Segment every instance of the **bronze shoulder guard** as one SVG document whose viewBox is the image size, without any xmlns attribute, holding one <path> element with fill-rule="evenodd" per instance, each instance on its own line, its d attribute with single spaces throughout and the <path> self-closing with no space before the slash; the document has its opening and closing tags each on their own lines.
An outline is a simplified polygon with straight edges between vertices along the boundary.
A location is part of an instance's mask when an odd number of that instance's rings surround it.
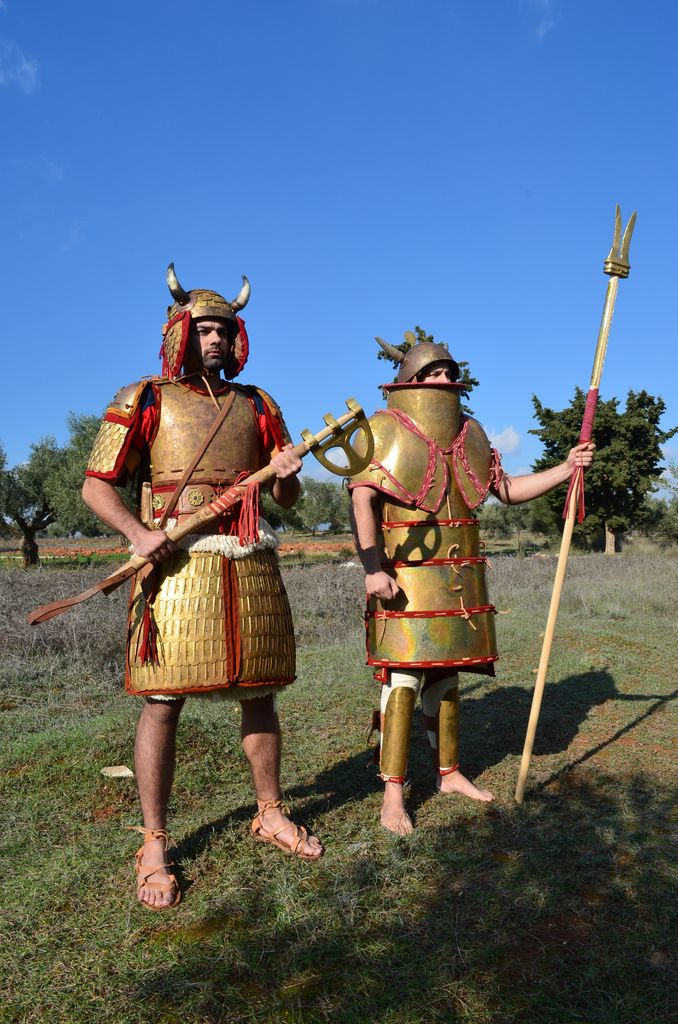
<svg viewBox="0 0 678 1024">
<path fill-rule="evenodd" d="M 485 500 L 491 487 L 499 485 L 503 474 L 500 455 L 492 446 L 483 428 L 477 420 L 469 417 L 465 419 L 461 431 L 454 443 L 451 454 L 452 464 L 455 480 L 465 503 L 469 509 L 475 509 Z"/>
<path fill-rule="evenodd" d="M 450 467 L 460 497 L 466 507 L 471 510 L 484 502 L 491 486 L 498 484 L 501 478 L 498 453 L 492 448 L 483 429 L 477 421 L 469 418 L 465 420 L 459 433 L 450 447 L 443 450 L 432 441 L 407 429 L 398 419 L 387 412 L 375 414 L 369 421 L 375 441 L 375 452 L 371 463 L 366 469 L 352 478 L 350 487 L 371 486 L 399 504 L 436 515 L 452 486 Z"/>
<path fill-rule="evenodd" d="M 371 486 L 396 503 L 428 513 L 437 513 L 448 492 L 450 476 L 445 452 L 423 434 L 409 429 L 389 410 L 383 410 L 374 414 L 369 423 L 374 437 L 375 449 L 371 463 L 365 471 L 352 477 L 350 489 L 361 486 Z"/>
<path fill-rule="evenodd" d="M 149 385 L 150 387 L 151 380 L 144 380 L 142 381 L 136 381 L 123 387 L 116 393 L 106 411 L 105 416 L 106 419 L 109 415 L 129 420 L 133 419 L 135 415 L 144 392 Z"/>
<path fill-rule="evenodd" d="M 142 397 L 150 384 L 149 380 L 132 382 L 118 391 L 106 411 L 98 434 L 88 461 L 86 474 L 115 482 L 124 475 L 125 461 L 129 452 L 136 417 Z"/>
</svg>

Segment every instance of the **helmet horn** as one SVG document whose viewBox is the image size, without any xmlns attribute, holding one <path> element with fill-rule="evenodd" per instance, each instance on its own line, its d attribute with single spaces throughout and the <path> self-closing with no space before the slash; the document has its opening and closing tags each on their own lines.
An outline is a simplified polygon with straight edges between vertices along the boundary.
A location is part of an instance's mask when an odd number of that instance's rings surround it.
<svg viewBox="0 0 678 1024">
<path fill-rule="evenodd" d="M 232 300 L 230 304 L 234 312 L 241 310 L 247 305 L 250 297 L 251 288 L 248 278 L 244 275 L 242 275 L 243 286 L 236 298 Z"/>
<path fill-rule="evenodd" d="M 167 271 L 167 282 L 171 295 L 176 302 L 182 305 L 186 303 L 190 300 L 189 294 L 181 286 L 176 276 L 173 263 L 169 263 Z"/>
<path fill-rule="evenodd" d="M 389 343 L 385 341 L 378 336 L 375 336 L 375 339 L 390 360 L 391 359 L 399 363 L 402 363 L 404 358 L 404 353 Z"/>
</svg>

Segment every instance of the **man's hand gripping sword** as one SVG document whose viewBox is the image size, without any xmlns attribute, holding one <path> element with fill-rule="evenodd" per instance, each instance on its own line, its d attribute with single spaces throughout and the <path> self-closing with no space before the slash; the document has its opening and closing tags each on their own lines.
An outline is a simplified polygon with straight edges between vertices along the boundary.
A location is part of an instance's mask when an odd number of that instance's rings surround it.
<svg viewBox="0 0 678 1024">
<path fill-rule="evenodd" d="M 542 649 L 515 795 L 516 802 L 522 804 L 542 699 L 575 519 L 582 523 L 584 516 L 584 467 L 578 466 L 573 470 L 563 515 L 565 523 L 550 606 L 545 629 Z M 609 277 L 607 289 L 579 441 L 582 444 L 591 440 L 600 383 L 617 293 L 619 279 L 628 277 L 630 270 L 628 258 L 631 238 L 636 219 L 636 211 L 630 218 L 622 237 L 622 223 L 620 209 L 617 204 L 612 247 L 604 264 L 604 271 Z"/>
<path fill-rule="evenodd" d="M 336 419 L 330 413 L 323 417 L 327 426 L 315 436 L 306 430 L 302 431 L 303 442 L 290 450 L 302 459 L 310 451 L 325 468 L 338 475 L 347 476 L 359 473 L 370 463 L 374 449 L 374 441 L 368 422 L 360 405 L 353 399 L 346 399 L 349 412 Z M 176 542 L 226 513 L 242 499 L 248 486 L 256 483 L 263 484 L 275 478 L 275 470 L 268 465 L 232 486 L 217 499 L 165 532 L 170 540 Z M 135 554 L 123 567 L 79 595 L 43 606 L 30 613 L 27 620 L 32 625 L 46 621 L 61 614 L 69 608 L 88 599 L 99 592 L 110 593 L 146 565 L 150 560 Z M 343 452 L 347 465 L 342 467 L 327 457 L 336 448 Z M 353 445 L 358 434 L 364 438 L 365 453 L 361 456 Z"/>
</svg>

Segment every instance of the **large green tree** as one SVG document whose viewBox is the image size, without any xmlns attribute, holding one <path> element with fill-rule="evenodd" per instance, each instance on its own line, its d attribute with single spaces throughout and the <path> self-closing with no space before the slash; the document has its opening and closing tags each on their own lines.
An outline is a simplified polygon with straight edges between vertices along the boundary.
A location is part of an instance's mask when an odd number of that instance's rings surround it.
<svg viewBox="0 0 678 1024">
<path fill-rule="evenodd" d="M 575 527 L 574 540 L 588 546 L 602 546 L 603 540 L 606 553 L 615 553 L 617 537 L 642 522 L 646 496 L 655 489 L 662 472 L 662 446 L 678 429 L 661 430 L 660 421 L 665 411 L 665 401 L 644 391 L 629 391 L 625 409 L 621 410 L 617 398 L 598 402 L 593 433 L 597 453 L 585 476 L 586 516 L 583 524 Z M 530 431 L 541 439 L 545 454 L 533 464 L 536 471 L 548 468 L 563 461 L 579 436 L 586 398 L 585 392 L 577 388 L 568 408 L 557 411 L 544 407 L 535 395 L 532 399 L 539 427 Z M 563 488 L 557 488 L 533 504 L 534 525 L 548 533 L 562 532 Z"/>
<path fill-rule="evenodd" d="M 103 532 L 102 523 L 82 501 L 81 491 L 88 459 L 100 426 L 100 419 L 92 415 L 78 415 L 70 413 L 67 419 L 70 435 L 69 442 L 61 451 L 44 483 L 44 490 L 56 518 L 56 525 L 63 535 L 80 533 L 86 536 L 97 536 Z"/>
</svg>

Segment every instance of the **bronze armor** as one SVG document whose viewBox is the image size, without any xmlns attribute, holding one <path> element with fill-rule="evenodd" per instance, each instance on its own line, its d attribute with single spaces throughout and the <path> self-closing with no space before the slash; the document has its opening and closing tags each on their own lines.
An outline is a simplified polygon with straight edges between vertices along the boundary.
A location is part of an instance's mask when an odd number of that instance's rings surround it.
<svg viewBox="0 0 678 1024">
<path fill-rule="evenodd" d="M 486 559 L 480 548 L 477 520 L 472 510 L 485 499 L 492 483 L 499 481 L 497 458 L 479 422 L 460 416 L 458 386 L 428 383 L 388 385 L 388 409 L 373 416 L 370 423 L 375 439 L 375 453 L 371 466 L 353 479 L 352 486 L 370 485 L 380 492 L 382 563 L 401 589 L 396 598 L 385 602 L 370 598 L 366 615 L 368 663 L 374 666 L 412 668 L 454 667 L 483 671 L 497 659 L 493 606 L 489 604 L 485 578 Z"/>
<path fill-rule="evenodd" d="M 150 474 L 154 495 L 172 490 L 181 477 L 218 413 L 210 395 L 181 384 L 163 380 L 156 388 L 160 404 L 159 426 L 150 448 Z M 184 491 L 196 490 L 196 485 L 206 484 L 218 487 L 231 484 L 241 472 L 251 473 L 262 467 L 265 463 L 251 399 L 243 388 L 233 384 L 235 395 L 231 408 L 193 473 Z M 221 409 L 228 396 L 230 390 L 215 396 Z M 211 491 L 203 497 L 211 499 Z"/>
</svg>

